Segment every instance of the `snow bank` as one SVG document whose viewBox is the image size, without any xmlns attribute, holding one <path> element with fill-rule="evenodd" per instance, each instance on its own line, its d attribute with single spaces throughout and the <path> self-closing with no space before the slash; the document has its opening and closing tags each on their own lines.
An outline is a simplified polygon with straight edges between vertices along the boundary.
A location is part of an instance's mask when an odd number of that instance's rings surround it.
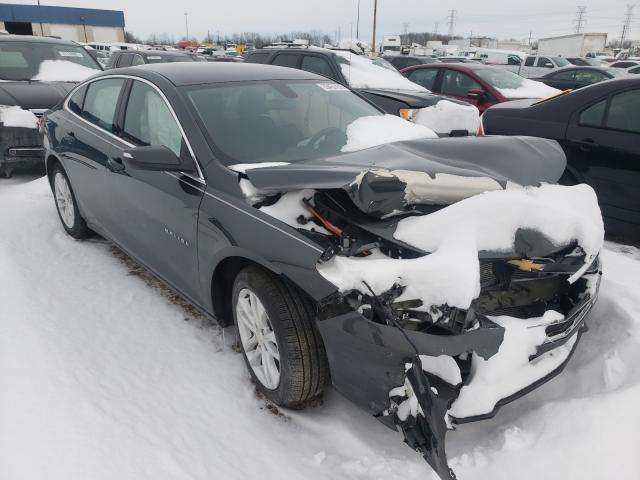
<svg viewBox="0 0 640 480">
<path fill-rule="evenodd" d="M 437 138 L 437 134 L 432 130 L 424 126 L 415 124 L 402 119 L 396 116 L 387 114 L 382 116 L 372 116 L 360 117 L 347 126 L 347 143 L 341 149 L 342 152 L 351 152 L 399 141 L 415 140 L 425 138 Z"/>
<path fill-rule="evenodd" d="M 432 106 L 415 110 L 411 117 L 411 121 L 429 128 L 436 132 L 449 134 L 452 130 L 466 130 L 471 134 L 475 134 L 478 130 L 480 122 L 479 110 L 473 105 L 464 105 L 446 100 L 442 100 Z"/>
<path fill-rule="evenodd" d="M 6 127 L 18 127 L 35 129 L 38 125 L 38 118 L 30 111 L 24 110 L 18 106 L 0 106 L 0 122 Z"/>
<path fill-rule="evenodd" d="M 336 56 L 338 57 L 341 70 L 349 85 L 353 88 L 390 89 L 428 93 L 428 90 L 407 79 L 391 66 L 387 67 L 382 65 L 383 60 L 373 60 L 367 57 L 359 55 L 346 51 L 335 51 Z"/>
<path fill-rule="evenodd" d="M 501 94 L 508 98 L 547 98 L 562 92 L 560 90 L 549 86 L 541 82 L 536 81 L 524 78 L 522 78 L 522 85 L 518 88 L 513 89 L 501 88 L 496 88 Z"/>
<path fill-rule="evenodd" d="M 38 73 L 31 79 L 37 81 L 60 82 L 80 82 L 100 72 L 100 70 L 91 68 L 72 62 L 61 60 L 45 60 L 40 64 Z"/>
<path fill-rule="evenodd" d="M 530 362 L 529 357 L 535 354 L 538 346 L 546 340 L 545 328 L 550 323 L 564 319 L 562 314 L 552 310 L 545 312 L 543 317 L 524 320 L 506 316 L 490 317 L 492 321 L 504 327 L 505 331 L 504 339 L 497 354 L 486 360 L 474 353 L 469 383 L 462 388 L 459 396 L 448 413 L 457 419 L 491 413 L 498 401 L 518 392 L 554 371 L 569 357 L 577 340 L 576 334 L 568 342 L 552 350 Z M 530 324 L 541 324 L 534 327 Z"/>
<path fill-rule="evenodd" d="M 235 164 L 228 167 L 230 169 L 239 173 L 244 173 L 248 170 L 260 168 L 264 168 L 277 166 L 288 165 L 288 162 L 263 162 L 259 163 Z"/>
<path fill-rule="evenodd" d="M 559 248 L 576 240 L 586 253 L 585 267 L 591 263 L 602 247 L 604 232 L 602 220 L 596 196 L 591 187 L 584 185 L 570 187 L 553 185 L 542 186 L 487 192 L 466 199 L 428 215 L 401 219 L 393 237 L 432 254 L 414 259 L 392 259 L 381 254 L 362 258 L 336 256 L 329 261 L 318 265 L 318 272 L 343 292 L 355 290 L 366 291 L 365 282 L 377 293 L 387 291 L 395 284 L 405 285 L 405 290 L 398 300 L 421 299 L 425 310 L 432 306 L 447 305 L 467 310 L 480 291 L 478 251 L 508 251 L 513 248 L 516 231 L 521 228 L 539 231 Z"/>
</svg>

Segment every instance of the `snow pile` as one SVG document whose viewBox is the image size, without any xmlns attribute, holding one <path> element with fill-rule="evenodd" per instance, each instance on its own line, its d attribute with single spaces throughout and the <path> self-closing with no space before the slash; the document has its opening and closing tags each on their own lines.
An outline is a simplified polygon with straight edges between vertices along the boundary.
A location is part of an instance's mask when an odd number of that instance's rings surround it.
<svg viewBox="0 0 640 480">
<path fill-rule="evenodd" d="M 100 72 L 100 70 L 91 68 L 72 62 L 61 60 L 45 60 L 40 64 L 38 73 L 31 79 L 36 81 L 59 82 L 80 82 Z"/>
<path fill-rule="evenodd" d="M 429 215 L 406 218 L 399 221 L 394 237 L 431 254 L 413 259 L 393 259 L 380 254 L 361 258 L 336 256 L 329 261 L 318 265 L 318 271 L 342 292 L 355 290 L 366 291 L 365 282 L 377 293 L 385 292 L 395 284 L 405 285 L 405 291 L 397 300 L 421 299 L 425 310 L 432 306 L 447 305 L 467 310 L 480 291 L 478 251 L 509 251 L 513 248 L 516 231 L 521 228 L 539 231 L 559 248 L 576 240 L 586 253 L 585 269 L 595 258 L 602 246 L 604 232 L 602 220 L 596 196 L 591 187 L 583 184 L 571 187 L 550 185 L 486 192 L 460 201 Z"/>
<path fill-rule="evenodd" d="M 38 118 L 30 111 L 24 110 L 18 106 L 4 106 L 0 105 L 0 122 L 6 127 L 18 127 L 35 129 L 38 125 Z"/>
<path fill-rule="evenodd" d="M 277 166 L 288 165 L 290 162 L 262 162 L 259 163 L 235 164 L 228 167 L 230 169 L 236 172 L 240 173 L 244 173 L 248 170 L 260 168 L 264 168 Z"/>
<path fill-rule="evenodd" d="M 305 189 L 307 190 L 292 191 L 285 193 L 277 202 L 272 205 L 260 207 L 260 211 L 269 215 L 274 218 L 278 219 L 295 228 L 300 228 L 325 234 L 330 236 L 330 232 L 312 222 L 301 224 L 297 222 L 297 218 L 301 215 L 305 217 L 311 216 L 305 207 L 302 199 L 309 198 L 313 198 L 315 190 Z"/>
<path fill-rule="evenodd" d="M 524 321 L 519 318 L 504 316 L 490 318 L 505 329 L 504 339 L 497 354 L 486 360 L 474 353 L 469 384 L 462 387 L 459 396 L 448 413 L 457 419 L 491 413 L 498 401 L 518 392 L 556 370 L 569 356 L 579 336 L 575 335 L 566 343 L 553 349 L 530 362 L 529 357 L 535 354 L 538 348 L 547 338 L 545 328 L 550 323 L 563 320 L 565 316 L 555 311 L 549 310 L 540 318 L 531 318 Z M 532 327 L 532 323 L 537 325 Z"/>
<path fill-rule="evenodd" d="M 407 79 L 391 66 L 381 59 L 375 60 L 346 51 L 334 51 L 337 57 L 343 74 L 349 84 L 352 88 L 389 89 L 428 93 L 428 90 Z"/>
<path fill-rule="evenodd" d="M 561 90 L 549 86 L 541 82 L 536 81 L 524 78 L 522 78 L 522 83 L 520 87 L 516 88 L 496 88 L 504 97 L 513 99 L 520 98 L 546 98 L 561 93 Z"/>
<path fill-rule="evenodd" d="M 346 39 L 342 39 L 339 43 L 339 48 L 342 50 L 351 50 L 364 53 L 370 51 L 370 48 L 368 43 L 364 41 L 353 38 Z"/>
<path fill-rule="evenodd" d="M 480 122 L 479 110 L 473 105 L 465 105 L 445 100 L 441 100 L 433 106 L 414 110 L 411 121 L 429 128 L 436 132 L 449 134 L 452 130 L 466 130 L 471 134 L 475 134 L 478 130 Z"/>
<path fill-rule="evenodd" d="M 387 115 L 360 117 L 347 126 L 347 142 L 341 149 L 342 152 L 351 152 L 399 141 L 413 140 L 427 138 L 437 138 L 437 134 L 432 130 L 424 126 L 412 123 L 393 115 L 385 114 Z"/>
</svg>

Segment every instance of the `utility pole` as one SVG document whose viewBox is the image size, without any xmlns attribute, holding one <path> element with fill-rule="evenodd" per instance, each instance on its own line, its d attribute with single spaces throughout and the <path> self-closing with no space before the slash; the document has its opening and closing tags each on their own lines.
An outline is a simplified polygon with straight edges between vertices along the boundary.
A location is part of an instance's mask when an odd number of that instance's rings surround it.
<svg viewBox="0 0 640 480">
<path fill-rule="evenodd" d="M 455 9 L 451 9 L 447 18 L 449 26 L 448 34 L 450 38 L 452 35 L 453 37 L 454 27 L 456 20 L 457 10 Z"/>
<path fill-rule="evenodd" d="M 630 27 L 634 9 L 634 5 L 628 4 L 626 8 L 625 20 L 623 25 L 622 30 L 620 42 L 620 48 L 623 49 L 624 47 L 624 43 L 629 32 Z"/>
<path fill-rule="evenodd" d="M 186 12 L 184 13 L 185 19 L 186 35 L 186 39 L 188 42 L 189 38 L 188 21 L 188 12 Z"/>
<path fill-rule="evenodd" d="M 532 32 L 531 30 L 529 34 L 528 47 L 529 52 L 528 50 L 529 55 L 531 55 L 532 49 L 531 47 L 532 43 Z"/>
<path fill-rule="evenodd" d="M 586 6 L 578 6 L 577 8 L 575 24 L 575 33 L 582 33 L 583 29 L 586 19 L 585 19 L 587 8 Z"/>
<path fill-rule="evenodd" d="M 360 0 L 358 0 L 357 7 L 357 13 L 356 32 L 356 38 L 359 39 L 359 29 L 360 11 Z"/>
<path fill-rule="evenodd" d="M 376 33 L 377 11 L 377 0 L 374 0 L 373 24 L 372 46 L 372 56 L 375 57 L 376 55 Z"/>
<path fill-rule="evenodd" d="M 404 40 L 403 40 L 405 44 L 408 42 L 408 30 L 409 24 L 406 22 L 404 22 L 403 25 L 404 36 Z"/>
</svg>

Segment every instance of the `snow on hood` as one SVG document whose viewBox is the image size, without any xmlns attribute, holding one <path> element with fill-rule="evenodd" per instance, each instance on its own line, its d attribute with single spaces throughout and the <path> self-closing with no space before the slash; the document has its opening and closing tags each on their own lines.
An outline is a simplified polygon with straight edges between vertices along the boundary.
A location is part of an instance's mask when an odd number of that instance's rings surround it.
<svg viewBox="0 0 640 480">
<path fill-rule="evenodd" d="M 25 110 L 17 106 L 4 106 L 0 105 L 0 122 L 6 127 L 18 127 L 35 129 L 38 125 L 38 119 L 31 111 Z"/>
<path fill-rule="evenodd" d="M 523 78 L 522 85 L 518 88 L 512 89 L 500 88 L 496 88 L 501 94 L 507 98 L 530 98 L 537 99 L 550 97 L 561 93 L 561 90 L 549 86 L 541 82 Z"/>
<path fill-rule="evenodd" d="M 422 125 L 418 125 L 407 121 L 393 115 L 386 114 L 381 116 L 372 116 L 360 117 L 347 126 L 347 142 L 341 149 L 342 152 L 352 152 L 394 142 L 427 138 L 437 138 L 437 134 L 432 130 Z"/>
<path fill-rule="evenodd" d="M 343 292 L 367 290 L 365 282 L 377 293 L 385 292 L 398 283 L 406 289 L 397 301 L 420 299 L 426 311 L 432 306 L 448 305 L 466 310 L 480 292 L 479 251 L 513 251 L 517 231 L 524 228 L 538 231 L 560 249 L 576 240 L 585 252 L 585 269 L 595 258 L 603 245 L 604 229 L 595 191 L 585 184 L 571 187 L 555 185 L 486 192 L 463 200 L 428 215 L 406 218 L 399 221 L 393 238 L 422 250 L 433 253 L 414 259 L 393 259 L 378 253 L 364 258 L 336 256 L 317 267 L 320 274 Z"/>
<path fill-rule="evenodd" d="M 479 110 L 473 105 L 465 105 L 446 100 L 442 100 L 432 106 L 415 110 L 410 120 L 415 123 L 429 128 L 438 133 L 449 133 L 453 130 L 465 130 L 474 135 L 478 130 L 480 123 L 480 117 Z"/>
<path fill-rule="evenodd" d="M 367 57 L 359 55 L 346 51 L 334 51 L 338 58 L 342 73 L 352 88 L 389 89 L 428 93 L 429 91 L 404 77 L 396 70 L 392 67 L 381 66 L 384 60 L 373 60 Z"/>
<path fill-rule="evenodd" d="M 62 60 L 45 60 L 40 64 L 38 73 L 31 79 L 36 81 L 59 82 L 80 82 L 100 72 L 100 70 L 91 68 L 71 62 Z"/>
</svg>

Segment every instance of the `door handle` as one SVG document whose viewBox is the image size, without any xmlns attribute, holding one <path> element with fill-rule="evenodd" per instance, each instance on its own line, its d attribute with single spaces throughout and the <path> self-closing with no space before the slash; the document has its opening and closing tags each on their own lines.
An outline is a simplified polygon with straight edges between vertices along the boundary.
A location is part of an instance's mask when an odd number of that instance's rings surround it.
<svg viewBox="0 0 640 480">
<path fill-rule="evenodd" d="M 106 163 L 106 168 L 111 171 L 115 173 L 120 173 L 124 171 L 125 169 L 122 159 L 118 158 L 108 158 L 107 162 Z"/>
<path fill-rule="evenodd" d="M 588 138 L 584 138 L 577 142 L 580 146 L 580 149 L 584 151 L 588 151 L 592 150 L 596 147 L 598 146 L 594 139 Z"/>
</svg>

